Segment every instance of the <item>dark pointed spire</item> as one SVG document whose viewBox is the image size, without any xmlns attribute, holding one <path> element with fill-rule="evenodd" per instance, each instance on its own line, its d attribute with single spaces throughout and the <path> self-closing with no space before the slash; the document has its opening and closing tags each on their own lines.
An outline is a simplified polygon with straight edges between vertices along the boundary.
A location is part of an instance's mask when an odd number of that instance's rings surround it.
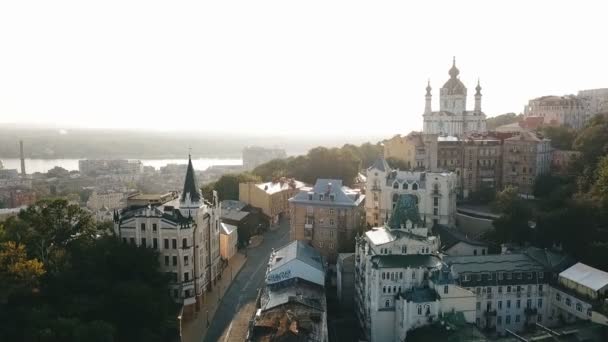
<svg viewBox="0 0 608 342">
<path fill-rule="evenodd" d="M 191 159 L 191 155 L 189 153 L 189 158 L 186 176 L 185 179 L 183 191 L 181 195 L 180 201 L 184 202 L 189 193 L 191 202 L 197 202 L 201 200 L 201 195 L 197 187 L 197 183 L 195 178 L 195 174 L 192 163 Z"/>
<path fill-rule="evenodd" d="M 431 91 L 432 89 L 430 85 L 430 79 L 428 79 L 426 90 L 426 94 L 427 96 L 431 96 Z"/>
</svg>

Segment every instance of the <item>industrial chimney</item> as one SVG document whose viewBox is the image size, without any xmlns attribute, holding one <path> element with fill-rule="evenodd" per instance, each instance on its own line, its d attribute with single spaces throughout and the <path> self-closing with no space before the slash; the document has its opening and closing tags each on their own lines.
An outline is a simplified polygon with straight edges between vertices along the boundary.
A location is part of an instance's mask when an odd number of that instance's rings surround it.
<svg viewBox="0 0 608 342">
<path fill-rule="evenodd" d="M 20 151 L 21 169 L 21 173 L 22 177 L 24 177 L 26 176 L 25 163 L 23 146 L 23 142 L 24 141 L 20 140 Z"/>
</svg>

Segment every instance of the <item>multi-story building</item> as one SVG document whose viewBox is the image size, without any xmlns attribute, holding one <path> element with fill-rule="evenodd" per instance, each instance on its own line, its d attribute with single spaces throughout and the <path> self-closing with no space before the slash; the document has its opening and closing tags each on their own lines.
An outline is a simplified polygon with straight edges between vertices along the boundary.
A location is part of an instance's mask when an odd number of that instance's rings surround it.
<svg viewBox="0 0 608 342">
<path fill-rule="evenodd" d="M 313 187 L 303 187 L 296 195 L 289 199 L 290 209 L 290 234 L 291 240 L 309 241 L 330 263 L 335 264 L 338 253 L 345 252 L 352 252 L 354 248 L 354 237 L 363 230 L 365 213 L 363 205 L 365 198 L 358 190 L 354 190 L 342 185 L 342 181 L 333 179 L 318 179 Z"/>
<path fill-rule="evenodd" d="M 532 196 L 534 183 L 537 176 L 550 172 L 551 158 L 551 152 L 550 139 L 547 139 L 534 132 L 525 131 L 517 135 L 504 140 L 503 151 L 503 186 L 515 186 L 521 195 L 526 196 Z"/>
<path fill-rule="evenodd" d="M 475 315 L 475 320 L 478 327 L 486 330 L 495 331 L 500 334 L 504 334 L 507 329 L 518 332 L 523 331 L 525 327 L 539 323 L 546 326 L 556 326 L 559 322 L 558 318 L 553 312 L 550 303 L 551 286 L 556 275 L 573 263 L 570 258 L 547 250 L 535 248 L 530 248 L 509 254 L 466 256 L 445 256 L 444 261 L 449 267 L 454 277 L 456 284 L 476 294 Z"/>
<path fill-rule="evenodd" d="M 265 279 L 265 283 L 261 291 L 255 317 L 251 320 L 248 341 L 262 342 L 271 341 L 295 341 L 328 342 L 327 307 L 325 292 L 325 263 L 318 251 L 301 241 L 293 241 L 270 254 Z"/>
<path fill-rule="evenodd" d="M 584 123 L 589 119 L 590 115 L 584 103 L 579 97 L 572 95 L 564 96 L 544 96 L 530 100 L 528 104 L 524 109 L 524 118 L 537 117 L 543 118 L 543 125 L 566 125 L 577 129 L 583 127 Z"/>
<path fill-rule="evenodd" d="M 282 178 L 276 181 L 261 183 L 248 182 L 239 184 L 239 200 L 259 209 L 275 223 L 279 220 L 280 216 L 288 213 L 289 207 L 289 198 L 293 197 L 305 184 L 294 179 Z"/>
<path fill-rule="evenodd" d="M 581 263 L 578 263 L 560 273 L 556 284 L 552 288 L 552 293 L 550 294 L 552 307 L 551 315 L 565 322 L 572 322 L 576 320 L 589 320 L 595 323 L 604 325 L 608 325 L 608 304 L 606 300 L 608 296 L 608 273 Z"/>
<path fill-rule="evenodd" d="M 471 291 L 460 287 L 455 284 L 449 271 L 443 264 L 439 253 L 440 243 L 439 238 L 430 234 L 429 229 L 430 222 L 426 222 L 418 213 L 416 196 L 412 194 L 399 195 L 399 200 L 391 217 L 386 226 L 373 228 L 357 239 L 355 255 L 355 299 L 357 316 L 366 338 L 370 341 L 404 341 L 409 330 L 426 325 L 441 318 L 444 314 L 461 313 L 469 324 L 475 322 L 475 294 Z"/>
<path fill-rule="evenodd" d="M 174 300 L 184 305 L 184 318 L 190 318 L 205 300 L 205 293 L 212 288 L 221 272 L 220 261 L 220 210 L 216 195 L 212 204 L 205 201 L 197 187 L 192 163 L 189 158 L 183 190 L 178 199 L 172 196 L 162 197 L 169 201 L 151 200 L 147 205 L 127 207 L 114 215 L 114 230 L 117 236 L 125 242 L 158 250 L 162 270 L 171 276 L 170 293 Z"/>
<path fill-rule="evenodd" d="M 94 190 L 89 197 L 86 204 L 88 208 L 94 211 L 99 210 L 103 207 L 109 210 L 117 209 L 123 207 L 123 200 L 126 198 L 122 192 L 107 191 L 103 192 L 99 192 Z"/>
<path fill-rule="evenodd" d="M 258 166 L 274 159 L 281 159 L 287 157 L 286 153 L 284 149 L 274 148 L 266 148 L 254 146 L 244 148 L 242 152 L 243 166 L 244 170 L 249 170 L 253 169 Z"/>
<path fill-rule="evenodd" d="M 500 189 L 502 178 L 502 140 L 489 135 L 468 135 L 463 142 L 463 159 L 462 180 L 462 194 L 465 199 L 472 193 L 477 192 L 485 188 Z"/>
<path fill-rule="evenodd" d="M 597 114 L 604 113 L 608 113 L 608 88 L 602 88 L 596 89 L 582 90 L 578 92 L 577 97 L 582 101 L 586 111 L 592 116 Z"/>
<path fill-rule="evenodd" d="M 453 136 L 460 136 L 472 132 L 484 132 L 486 129 L 486 115 L 482 112 L 481 105 L 481 87 L 479 81 L 476 87 L 475 100 L 475 105 L 473 111 L 467 111 L 466 107 L 467 89 L 458 77 L 460 72 L 455 65 L 455 58 L 453 64 L 449 72 L 450 78 L 443 86 L 440 91 L 439 111 L 432 111 L 431 103 L 432 99 L 430 81 L 427 86 L 425 110 L 423 115 L 424 121 L 423 132 L 427 134 L 435 134 Z"/>
<path fill-rule="evenodd" d="M 373 227 L 381 225 L 389 219 L 400 195 L 405 194 L 413 194 L 418 202 L 418 207 L 422 215 L 432 223 L 438 223 L 450 226 L 454 224 L 454 217 L 456 209 L 456 202 L 458 181 L 456 173 L 450 172 L 433 172 L 392 170 L 384 159 L 378 159 L 367 171 L 366 198 L 365 207 L 367 224 Z"/>
</svg>

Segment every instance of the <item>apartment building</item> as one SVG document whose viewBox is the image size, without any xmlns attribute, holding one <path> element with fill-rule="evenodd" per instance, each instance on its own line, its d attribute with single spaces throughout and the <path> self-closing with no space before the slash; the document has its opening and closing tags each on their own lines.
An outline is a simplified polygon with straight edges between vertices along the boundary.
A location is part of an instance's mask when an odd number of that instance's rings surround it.
<svg viewBox="0 0 608 342">
<path fill-rule="evenodd" d="M 546 139 L 541 135 L 534 132 L 525 131 L 520 134 L 504 140 L 503 151 L 503 186 L 514 186 L 522 196 L 532 197 L 534 184 L 536 177 L 540 175 L 546 174 L 550 171 L 551 159 L 551 150 L 550 139 Z"/>
<path fill-rule="evenodd" d="M 296 195 L 289 199 L 290 209 L 290 234 L 291 240 L 309 241 L 330 263 L 335 264 L 338 254 L 344 252 L 353 252 L 355 235 L 363 231 L 365 214 L 364 207 L 365 195 L 361 194 L 359 190 L 355 190 L 342 185 L 342 180 L 330 179 L 318 179 L 313 187 L 303 187 Z"/>
</svg>

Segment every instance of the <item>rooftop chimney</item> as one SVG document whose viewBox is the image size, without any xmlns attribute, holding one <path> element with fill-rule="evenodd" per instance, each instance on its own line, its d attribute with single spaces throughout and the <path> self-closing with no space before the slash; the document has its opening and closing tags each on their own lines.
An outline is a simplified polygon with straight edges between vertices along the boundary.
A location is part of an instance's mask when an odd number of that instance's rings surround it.
<svg viewBox="0 0 608 342">
<path fill-rule="evenodd" d="M 23 141 L 21 140 L 19 141 L 20 147 L 20 153 L 21 169 L 21 173 L 22 177 L 24 177 L 26 176 L 25 163 L 23 145 Z"/>
</svg>

